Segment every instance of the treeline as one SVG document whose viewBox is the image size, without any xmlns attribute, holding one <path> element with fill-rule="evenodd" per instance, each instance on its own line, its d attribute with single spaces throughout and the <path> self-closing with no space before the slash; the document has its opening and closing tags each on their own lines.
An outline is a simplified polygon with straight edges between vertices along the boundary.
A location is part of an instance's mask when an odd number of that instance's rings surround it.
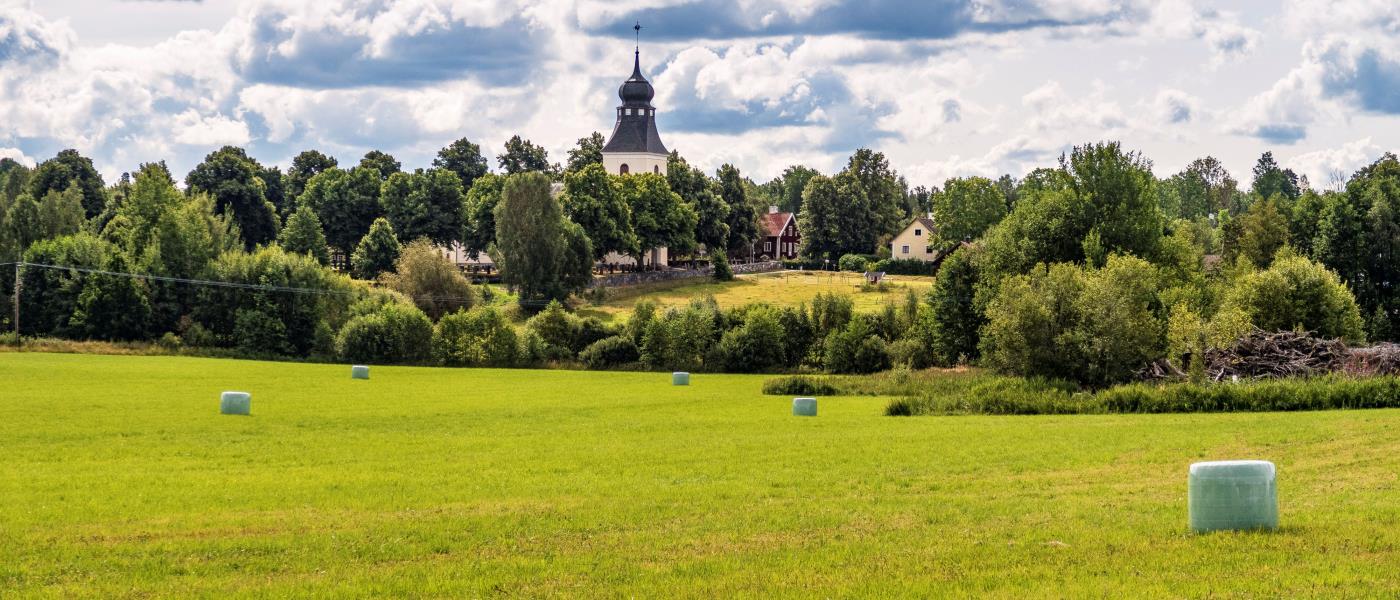
<svg viewBox="0 0 1400 600">
<path fill-rule="evenodd" d="M 1400 247 L 1400 163 L 1389 153 L 1332 190 L 1318 191 L 1265 153 L 1245 190 L 1212 158 L 1199 159 L 1171 178 L 1156 179 L 1146 158 L 1110 142 L 1076 147 L 1054 167 L 1038 169 L 1020 179 L 954 178 L 935 189 L 911 188 L 878 151 L 860 150 L 833 176 L 794 166 L 773 182 L 754 184 L 729 165 L 710 176 L 673 154 L 668 175 L 611 176 L 601 170 L 601 135 L 581 139 L 562 168 L 528 140 L 511 139 L 492 174 L 477 146 L 463 139 L 441 150 L 431 167 L 407 172 L 392 156 L 374 151 L 350 169 L 313 150 L 298 155 L 286 173 L 262 165 L 237 147 L 214 151 L 185 177 L 182 191 L 163 163 L 147 164 L 108 187 L 85 157 L 68 150 L 32 169 L 0 160 L 0 257 L 70 269 L 27 268 L 23 328 L 27 335 L 129 340 L 175 338 L 184 343 L 280 355 L 373 356 L 402 361 L 508 365 L 574 360 L 603 369 L 624 366 L 727 371 L 812 369 L 862 373 L 901 363 L 918 366 L 972 363 L 1015 374 L 1071 380 L 1094 387 L 1124 381 L 1148 363 L 1165 358 L 1194 373 L 1205 349 L 1226 345 L 1248 329 L 1303 329 L 1353 342 L 1397 340 L 1396 249 Z M 809 307 L 719 309 L 710 302 L 674 309 L 652 322 L 644 306 L 625 330 L 559 313 L 589 281 L 592 263 L 613 251 L 641 258 L 652 247 L 667 246 L 674 255 L 744 256 L 757 238 L 764 203 L 799 212 L 804 259 L 856 270 L 865 269 L 913 214 L 933 212 L 940 263 L 931 293 L 873 315 L 849 315 L 833 297 Z M 481 301 L 491 288 L 470 285 L 435 248 L 453 244 L 492 255 L 527 314 L 541 310 L 568 327 L 498 328 L 512 320 Z M 7 326 L 12 279 L 0 278 Z M 180 280 L 212 280 L 246 287 L 201 287 Z"/>
</svg>

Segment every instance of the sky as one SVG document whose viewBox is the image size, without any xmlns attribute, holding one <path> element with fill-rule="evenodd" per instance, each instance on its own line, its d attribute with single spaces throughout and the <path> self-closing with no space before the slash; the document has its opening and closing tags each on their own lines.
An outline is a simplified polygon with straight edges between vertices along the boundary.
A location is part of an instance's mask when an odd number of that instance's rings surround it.
<svg viewBox="0 0 1400 600">
<path fill-rule="evenodd" d="M 641 22 L 641 63 L 657 90 L 658 125 L 667 146 L 708 171 L 729 162 L 760 183 L 796 163 L 834 173 L 857 147 L 881 150 L 912 185 L 941 186 L 948 177 L 1014 175 L 1054 163 L 1073 145 L 1113 139 L 1151 159 L 1158 176 L 1170 176 L 1198 157 L 1215 156 L 1246 186 L 1258 155 L 1267 151 L 1322 190 L 1400 144 L 1400 3 L 1393 0 L 1307 0 L 1198 2 L 1181 0 L 315 0 L 0 0 L 0 154 L 31 165 L 72 147 L 90 157 L 109 181 L 142 163 L 164 160 L 180 175 L 221 145 L 241 145 L 262 162 L 286 167 L 301 150 L 315 148 L 353 165 L 369 149 L 388 151 L 410 168 L 428 166 L 439 147 L 466 136 L 492 157 L 517 133 L 543 146 L 558 163 L 579 138 L 612 129 L 618 86 L 631 72 L 635 22 Z"/>
</svg>

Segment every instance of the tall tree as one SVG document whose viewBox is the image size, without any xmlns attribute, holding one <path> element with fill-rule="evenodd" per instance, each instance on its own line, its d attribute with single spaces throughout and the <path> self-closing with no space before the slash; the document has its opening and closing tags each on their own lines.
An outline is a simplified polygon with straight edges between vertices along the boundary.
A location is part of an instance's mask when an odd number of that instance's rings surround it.
<svg viewBox="0 0 1400 600">
<path fill-rule="evenodd" d="M 369 280 L 377 278 L 381 273 L 392 272 L 401 252 L 401 246 L 389 222 L 383 218 L 378 218 L 372 224 L 368 232 L 355 248 L 351 258 L 351 263 L 354 274 L 359 278 Z"/>
<path fill-rule="evenodd" d="M 594 261 L 601 259 L 611 251 L 627 255 L 636 255 L 639 249 L 637 239 L 632 227 L 629 209 L 617 193 L 613 179 L 600 164 L 594 163 L 565 174 L 564 191 L 560 198 L 565 216 L 582 227 L 591 243 Z"/>
<path fill-rule="evenodd" d="M 377 171 L 381 180 L 386 180 L 394 174 L 402 172 L 402 164 L 390 154 L 377 150 L 371 150 L 360 160 L 359 167 L 364 168 L 373 169 Z"/>
<path fill-rule="evenodd" d="M 516 174 L 528 172 L 538 172 L 551 173 L 555 171 L 548 161 L 548 155 L 545 149 L 516 135 L 506 142 L 503 153 L 497 158 L 499 166 L 506 174 Z"/>
<path fill-rule="evenodd" d="M 503 188 L 505 177 L 487 173 L 481 177 L 477 178 L 466 194 L 464 205 L 464 218 L 462 238 L 464 249 L 474 258 L 487 251 L 495 242 L 496 229 L 495 210 L 499 202 Z"/>
<path fill-rule="evenodd" d="M 1265 199 L 1280 195 L 1287 199 L 1290 203 L 1300 197 L 1299 177 L 1290 169 L 1283 169 L 1276 162 L 1271 152 L 1265 152 L 1257 162 L 1253 170 L 1254 180 L 1252 190 L 1259 198 Z"/>
<path fill-rule="evenodd" d="M 10 202 L 29 189 L 29 180 L 33 171 L 21 163 L 9 158 L 0 158 L 0 203 Z"/>
<path fill-rule="evenodd" d="M 377 200 L 381 184 L 377 172 L 371 169 L 356 168 L 350 171 L 331 169 L 314 176 L 297 202 L 311 208 L 321 221 L 329 245 L 347 256 L 368 232 L 374 220 L 382 214 Z"/>
<path fill-rule="evenodd" d="M 185 180 L 188 194 L 207 193 L 214 199 L 216 210 L 221 214 L 231 214 L 238 224 L 246 249 L 275 240 L 280 224 L 275 208 L 266 198 L 264 192 L 266 185 L 260 177 L 262 167 L 248 156 L 242 148 L 227 146 L 210 154 L 188 174 Z"/>
<path fill-rule="evenodd" d="M 286 252 L 309 255 L 322 265 L 329 265 L 330 259 L 325 236 L 319 219 L 310 207 L 303 205 L 287 219 L 286 225 L 279 236 L 279 243 Z"/>
<path fill-rule="evenodd" d="M 433 167 L 450 171 L 458 176 L 463 190 L 470 190 L 477 179 L 487 174 L 489 169 L 486 158 L 481 154 L 480 147 L 466 138 L 461 138 L 440 150 L 433 162 Z"/>
<path fill-rule="evenodd" d="M 590 136 L 578 139 L 575 148 L 568 151 L 568 157 L 566 167 L 566 172 L 576 172 L 592 164 L 602 165 L 603 160 L 602 151 L 606 141 L 602 134 L 595 131 Z"/>
<path fill-rule="evenodd" d="M 904 190 L 899 176 L 890 166 L 887 159 L 882 153 L 863 148 L 856 151 L 849 159 L 846 170 L 858 180 L 864 192 L 864 203 L 862 207 L 867 216 L 864 220 L 869 226 L 869 242 L 862 244 L 867 247 L 859 252 L 865 253 L 872 252 L 880 237 L 894 234 L 905 225 Z"/>
<path fill-rule="evenodd" d="M 947 179 L 942 191 L 934 195 L 932 199 L 934 220 L 940 245 L 946 250 L 966 241 L 971 241 L 981 236 L 985 231 L 1004 217 L 1006 203 L 1004 194 L 992 180 L 982 177 Z"/>
<path fill-rule="evenodd" d="M 409 241 L 426 238 L 441 246 L 447 246 L 461 239 L 463 218 L 463 195 L 458 177 L 449 171 L 442 169 L 425 170 L 420 169 L 411 174 L 402 172 L 391 175 L 381 188 L 380 199 L 381 207 L 400 238 Z"/>
<path fill-rule="evenodd" d="M 618 193 L 629 206 L 640 252 L 635 256 L 638 264 L 642 264 L 643 254 L 660 247 L 667 247 L 672 255 L 691 251 L 695 246 L 695 231 L 698 218 L 695 210 L 670 189 L 665 178 L 657 174 L 645 173 L 623 176 L 618 179 Z"/>
<path fill-rule="evenodd" d="M 306 150 L 297 155 L 294 159 L 284 178 L 284 194 L 288 202 L 286 210 L 291 211 L 295 209 L 297 200 L 304 191 L 309 181 L 317 175 L 325 171 L 336 168 L 338 164 L 335 159 L 316 150 Z"/>
<path fill-rule="evenodd" d="M 672 151 L 668 159 L 667 180 L 668 186 L 681 197 L 683 201 L 693 207 L 697 214 L 696 243 L 705 245 L 707 251 L 723 253 L 728 247 L 729 227 L 727 223 L 729 215 L 729 207 L 717 192 L 718 184 L 699 169 L 691 166 L 676 151 Z"/>
<path fill-rule="evenodd" d="M 551 195 L 549 177 L 541 173 L 525 173 L 506 177 L 499 202 L 495 210 L 496 230 L 496 244 L 493 257 L 501 267 L 502 280 L 519 291 L 520 303 L 527 307 L 542 308 L 550 301 L 564 299 L 587 283 L 578 275 L 579 265 L 590 266 L 593 252 L 581 228 L 565 219 L 559 202 Z"/>
<path fill-rule="evenodd" d="M 738 169 L 732 165 L 726 163 L 715 174 L 719 184 L 721 200 L 730 208 L 725 222 L 728 227 L 728 249 L 731 254 L 747 256 L 752 250 L 754 244 L 762 234 L 759 211 L 750 199 L 745 188 L 743 179 Z"/>
<path fill-rule="evenodd" d="M 89 158 L 83 156 L 73 149 L 60 151 L 57 156 L 38 165 L 29 178 L 29 191 L 33 198 L 42 199 L 50 192 L 64 192 L 75 183 L 80 190 L 86 218 L 92 218 L 102 213 L 106 203 L 105 184 Z"/>
<path fill-rule="evenodd" d="M 860 218 L 867 217 L 865 191 L 858 179 L 850 172 L 844 171 L 834 177 L 818 176 L 811 179 L 804 194 L 802 213 L 798 221 L 802 240 L 802 254 L 807 257 L 828 259 L 833 265 L 841 255 L 849 253 L 862 253 L 869 250 L 868 242 L 873 243 L 870 224 L 856 222 Z"/>
<path fill-rule="evenodd" d="M 1259 268 L 1267 268 L 1271 265 L 1278 250 L 1287 244 L 1289 239 L 1288 222 L 1280 212 L 1274 198 L 1255 203 L 1240 219 L 1241 225 L 1239 244 L 1239 252 Z"/>
<path fill-rule="evenodd" d="M 778 203 L 780 209 L 786 212 L 800 213 L 802 208 L 803 193 L 809 181 L 820 173 L 816 170 L 802 165 L 793 165 L 786 168 L 779 179 L 781 187 L 781 197 Z"/>
</svg>

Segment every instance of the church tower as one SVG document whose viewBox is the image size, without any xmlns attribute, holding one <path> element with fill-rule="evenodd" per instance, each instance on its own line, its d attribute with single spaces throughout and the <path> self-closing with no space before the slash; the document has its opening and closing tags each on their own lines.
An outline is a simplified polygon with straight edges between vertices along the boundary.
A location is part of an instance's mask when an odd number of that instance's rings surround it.
<svg viewBox="0 0 1400 600">
<path fill-rule="evenodd" d="M 668 151 L 661 142 L 655 121 L 656 108 L 650 103 L 655 94 L 653 85 L 641 74 L 639 45 L 635 52 L 633 74 L 619 87 L 619 96 L 622 103 L 617 109 L 617 119 L 613 133 L 602 151 L 604 168 L 609 174 L 649 173 L 667 175 Z M 640 34 L 640 24 L 633 28 Z"/>
</svg>

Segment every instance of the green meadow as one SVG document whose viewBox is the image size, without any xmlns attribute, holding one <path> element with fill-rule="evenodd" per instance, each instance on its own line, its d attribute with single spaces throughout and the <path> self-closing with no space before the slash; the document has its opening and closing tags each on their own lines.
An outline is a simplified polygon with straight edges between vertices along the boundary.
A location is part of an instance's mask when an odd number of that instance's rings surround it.
<svg viewBox="0 0 1400 600">
<path fill-rule="evenodd" d="M 0 353 L 0 597 L 423 597 L 631 597 L 1226 596 L 1397 596 L 1400 585 L 1400 411 L 1029 417 L 884 417 L 885 397 L 821 398 L 817 418 L 791 417 L 789 398 L 760 395 L 763 376 L 694 375 L 691 387 L 671 387 L 670 374 L 374 367 L 370 381 L 350 380 L 348 366 L 158 357 Z M 1264 458 L 1278 464 L 1282 529 L 1274 533 L 1188 534 L 1185 473 L 1192 461 L 1230 458 Z M 223 389 L 252 392 L 252 417 L 219 416 L 218 395 Z"/>
</svg>

